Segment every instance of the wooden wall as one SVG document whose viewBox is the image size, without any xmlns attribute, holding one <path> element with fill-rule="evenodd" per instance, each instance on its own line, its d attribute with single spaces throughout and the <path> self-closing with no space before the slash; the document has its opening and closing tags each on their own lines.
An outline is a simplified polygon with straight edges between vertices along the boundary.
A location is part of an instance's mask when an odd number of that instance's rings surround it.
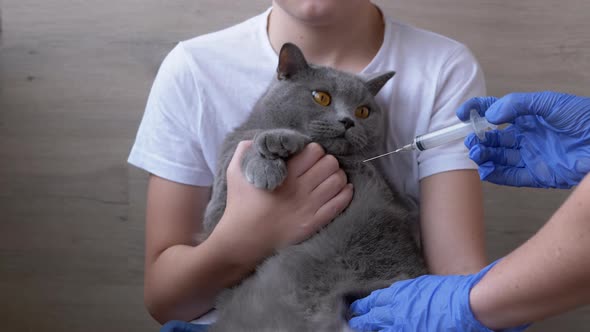
<svg viewBox="0 0 590 332">
<path fill-rule="evenodd" d="M 125 160 L 141 117 L 151 82 L 161 60 L 177 41 L 225 27 L 258 13 L 269 5 L 267 0 L 225 2 L 212 0 L 125 0 L 107 3 L 87 0 L 2 0 L 3 30 L 0 36 L 0 331 L 157 331 L 157 326 L 146 313 L 142 305 L 143 223 L 146 174 L 127 165 Z M 406 22 L 447 35 L 468 45 L 480 61 L 486 74 L 490 94 L 501 95 L 508 92 L 550 89 L 590 95 L 590 2 L 582 0 L 542 1 L 459 0 L 437 1 L 433 0 L 391 1 L 379 0 L 384 12 Z M 486 185 L 486 216 L 489 250 L 493 258 L 504 255 L 534 233 L 567 196 L 568 192 L 509 188 Z M 587 331 L 590 325 L 590 310 L 584 309 L 534 325 L 531 331 Z"/>
</svg>

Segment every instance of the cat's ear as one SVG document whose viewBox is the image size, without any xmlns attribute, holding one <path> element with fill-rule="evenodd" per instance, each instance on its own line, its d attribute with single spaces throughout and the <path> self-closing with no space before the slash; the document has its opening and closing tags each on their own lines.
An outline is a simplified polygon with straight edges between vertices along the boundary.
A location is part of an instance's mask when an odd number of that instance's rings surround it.
<svg viewBox="0 0 590 332">
<path fill-rule="evenodd" d="M 277 78 L 280 80 L 287 79 L 291 77 L 299 72 L 308 68 L 308 64 L 301 51 L 297 46 L 291 43 L 285 43 L 282 47 L 279 53 L 279 61 L 277 69 Z"/>
<path fill-rule="evenodd" d="M 373 96 L 377 95 L 377 94 L 386 83 L 395 75 L 394 71 L 384 73 L 380 74 L 371 77 L 366 80 L 366 85 L 368 89 Z"/>
</svg>

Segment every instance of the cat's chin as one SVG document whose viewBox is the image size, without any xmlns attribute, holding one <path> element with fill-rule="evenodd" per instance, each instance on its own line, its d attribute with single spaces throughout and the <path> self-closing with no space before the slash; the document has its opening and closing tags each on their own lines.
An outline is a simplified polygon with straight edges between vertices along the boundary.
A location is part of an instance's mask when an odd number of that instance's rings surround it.
<svg viewBox="0 0 590 332">
<path fill-rule="evenodd" d="M 356 150 L 352 144 L 346 138 L 342 137 L 343 138 L 332 138 L 324 140 L 319 140 L 317 141 L 324 149 L 327 154 L 331 154 L 337 156 L 342 156 L 354 154 Z"/>
</svg>

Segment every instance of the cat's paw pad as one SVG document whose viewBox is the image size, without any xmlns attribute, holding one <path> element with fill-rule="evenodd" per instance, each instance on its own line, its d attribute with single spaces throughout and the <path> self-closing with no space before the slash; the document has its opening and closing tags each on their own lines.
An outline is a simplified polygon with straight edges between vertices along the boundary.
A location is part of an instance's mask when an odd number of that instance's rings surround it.
<svg viewBox="0 0 590 332">
<path fill-rule="evenodd" d="M 287 175 L 287 169 L 285 161 L 281 159 L 267 159 L 260 157 L 250 159 L 243 167 L 243 171 L 247 181 L 254 185 L 255 187 L 272 191 L 284 181 Z"/>
<path fill-rule="evenodd" d="M 270 130 L 272 131 L 263 132 L 256 136 L 255 143 L 259 152 L 268 159 L 286 158 L 302 150 L 306 144 L 308 144 L 311 140 L 309 137 L 290 130 Z"/>
</svg>

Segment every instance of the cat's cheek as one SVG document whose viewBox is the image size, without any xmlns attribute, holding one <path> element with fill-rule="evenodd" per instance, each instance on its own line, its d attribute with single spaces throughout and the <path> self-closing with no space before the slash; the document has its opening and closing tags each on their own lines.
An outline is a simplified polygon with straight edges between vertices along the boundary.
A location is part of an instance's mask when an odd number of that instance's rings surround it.
<svg viewBox="0 0 590 332">
<path fill-rule="evenodd" d="M 325 149 L 327 153 L 337 155 L 344 155 L 348 154 L 352 151 L 350 142 L 346 139 L 344 138 L 340 138 L 338 139 L 331 139 L 326 141 L 325 145 Z"/>
<path fill-rule="evenodd" d="M 361 135 L 360 133 L 352 131 L 350 131 L 346 133 L 345 137 L 348 143 L 348 151 L 346 152 L 350 153 L 357 152 L 363 149 L 367 146 L 369 140 L 368 139 L 365 135 Z"/>
</svg>

